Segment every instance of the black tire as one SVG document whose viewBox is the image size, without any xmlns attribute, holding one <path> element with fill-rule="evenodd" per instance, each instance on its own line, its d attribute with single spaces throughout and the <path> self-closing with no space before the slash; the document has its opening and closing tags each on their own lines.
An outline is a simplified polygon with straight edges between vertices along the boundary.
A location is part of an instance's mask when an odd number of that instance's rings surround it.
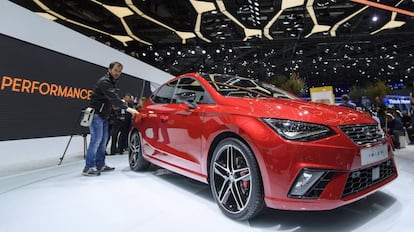
<svg viewBox="0 0 414 232">
<path fill-rule="evenodd" d="M 148 169 L 151 163 L 146 160 L 145 159 L 142 155 L 141 139 L 139 134 L 137 131 L 133 131 L 130 138 L 129 151 L 129 165 L 132 171 L 144 171 Z"/>
<path fill-rule="evenodd" d="M 232 219 L 242 221 L 250 219 L 256 216 L 265 208 L 264 197 L 264 191 L 259 168 L 257 162 L 253 153 L 246 144 L 235 138 L 226 138 L 219 143 L 215 149 L 211 159 L 209 173 L 211 191 L 214 199 L 223 213 Z"/>
</svg>

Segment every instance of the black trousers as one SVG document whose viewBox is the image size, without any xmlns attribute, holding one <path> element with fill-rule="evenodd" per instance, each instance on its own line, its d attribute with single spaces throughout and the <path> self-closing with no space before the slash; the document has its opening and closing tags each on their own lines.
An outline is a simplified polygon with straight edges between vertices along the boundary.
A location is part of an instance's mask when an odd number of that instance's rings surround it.
<svg viewBox="0 0 414 232">
<path fill-rule="evenodd" d="M 111 144 L 110 153 L 111 155 L 122 152 L 123 147 L 122 143 L 120 139 L 120 134 L 124 121 L 122 120 L 114 120 L 112 124 L 111 133 Z"/>
</svg>

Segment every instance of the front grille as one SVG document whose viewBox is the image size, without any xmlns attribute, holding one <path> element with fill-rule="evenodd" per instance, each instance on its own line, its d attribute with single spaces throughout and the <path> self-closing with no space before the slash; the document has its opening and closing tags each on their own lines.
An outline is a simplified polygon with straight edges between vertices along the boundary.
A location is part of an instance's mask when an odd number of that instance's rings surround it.
<svg viewBox="0 0 414 232">
<path fill-rule="evenodd" d="M 343 192 L 342 197 L 345 197 L 359 192 L 383 181 L 391 177 L 395 174 L 395 166 L 392 160 L 390 159 L 380 164 L 364 169 L 351 172 L 348 178 Z M 372 180 L 373 170 L 379 166 L 379 178 L 375 180 Z"/>
<path fill-rule="evenodd" d="M 378 124 L 367 124 L 363 125 L 354 125 L 340 126 L 339 128 L 350 138 L 358 145 L 365 145 L 367 144 L 380 142 L 385 140 L 385 135 L 381 128 L 380 128 Z"/>
</svg>

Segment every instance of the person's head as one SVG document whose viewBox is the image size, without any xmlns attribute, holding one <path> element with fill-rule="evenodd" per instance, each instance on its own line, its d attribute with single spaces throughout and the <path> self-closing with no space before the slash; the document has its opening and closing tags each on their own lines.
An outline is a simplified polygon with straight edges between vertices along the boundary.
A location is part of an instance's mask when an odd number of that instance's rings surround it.
<svg viewBox="0 0 414 232">
<path fill-rule="evenodd" d="M 134 100 L 131 94 L 130 93 L 126 93 L 123 99 L 127 102 L 129 103 L 133 103 L 133 99 Z"/>
<path fill-rule="evenodd" d="M 348 95 L 347 94 L 343 94 L 341 97 L 342 102 L 348 102 L 350 99 Z"/>
<path fill-rule="evenodd" d="M 137 107 L 142 107 L 145 103 L 147 99 L 146 97 L 142 97 L 138 100 L 138 104 Z"/>
<path fill-rule="evenodd" d="M 109 74 L 115 79 L 118 79 L 120 76 L 122 72 L 123 67 L 121 63 L 115 61 L 115 62 L 110 63 L 108 70 Z"/>
<path fill-rule="evenodd" d="M 395 118 L 391 113 L 386 113 L 386 120 L 389 122 L 393 121 Z"/>
</svg>

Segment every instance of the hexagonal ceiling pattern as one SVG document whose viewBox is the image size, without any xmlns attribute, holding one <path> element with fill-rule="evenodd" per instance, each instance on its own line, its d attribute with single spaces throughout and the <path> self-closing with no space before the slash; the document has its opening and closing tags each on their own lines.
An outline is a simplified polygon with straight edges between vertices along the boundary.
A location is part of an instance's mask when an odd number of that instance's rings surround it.
<svg viewBox="0 0 414 232">
<path fill-rule="evenodd" d="M 309 86 L 331 85 L 348 87 L 352 85 L 377 80 L 383 80 L 394 87 L 413 80 L 414 66 L 414 0 L 224 0 L 38 0 L 10 0 L 36 13 L 103 42 L 109 41 L 113 47 L 135 54 L 140 59 L 174 75 L 190 71 L 231 73 L 264 80 L 272 78 L 276 75 L 289 75 L 293 72 L 299 73 L 300 77 L 304 78 Z"/>
</svg>

